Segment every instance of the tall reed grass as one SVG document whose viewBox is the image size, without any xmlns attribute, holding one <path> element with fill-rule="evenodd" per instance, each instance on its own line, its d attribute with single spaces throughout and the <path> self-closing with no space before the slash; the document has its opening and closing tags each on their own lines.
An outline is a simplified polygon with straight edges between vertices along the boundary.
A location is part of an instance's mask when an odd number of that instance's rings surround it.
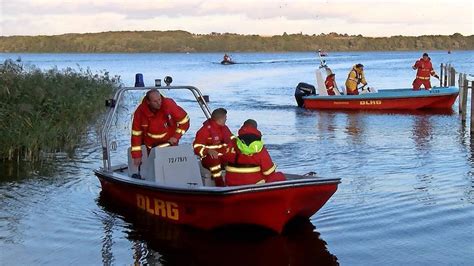
<svg viewBox="0 0 474 266">
<path fill-rule="evenodd" d="M 62 70 L 55 68 L 43 71 L 33 66 L 26 66 L 17 61 L 7 60 L 0 64 L 0 160 L 15 160 L 38 161 L 43 153 L 70 152 L 77 146 L 87 129 L 103 108 L 105 99 L 111 95 L 120 82 L 119 77 L 110 77 L 107 71 L 96 75 L 89 70 L 75 70 L 69 68 Z"/>
</svg>

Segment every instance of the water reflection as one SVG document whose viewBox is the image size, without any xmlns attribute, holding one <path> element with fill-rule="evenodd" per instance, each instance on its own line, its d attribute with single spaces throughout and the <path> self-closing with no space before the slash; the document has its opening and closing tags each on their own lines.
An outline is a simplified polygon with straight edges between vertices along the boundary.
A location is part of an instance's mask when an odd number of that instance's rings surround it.
<svg viewBox="0 0 474 266">
<path fill-rule="evenodd" d="M 103 265 L 109 265 L 113 264 L 113 255 L 112 251 L 113 239 L 113 228 L 115 216 L 106 216 L 102 217 L 101 221 L 103 225 L 103 228 L 104 236 L 102 239 L 102 247 L 101 251 L 102 257 L 102 261 Z"/>
<path fill-rule="evenodd" d="M 420 174 L 416 176 L 416 180 L 417 182 L 414 187 L 417 191 L 416 195 L 419 201 L 423 203 L 425 205 L 435 205 L 436 203 L 436 199 L 429 190 L 433 190 L 433 176 L 429 174 Z"/>
<path fill-rule="evenodd" d="M 365 127 L 364 120 L 366 114 L 358 112 L 347 112 L 347 119 L 346 123 L 345 132 L 351 139 L 355 144 L 361 144 L 365 141 L 363 141 L 364 127 Z"/>
<path fill-rule="evenodd" d="M 317 113 L 318 120 L 317 121 L 317 130 L 323 134 L 327 134 L 329 138 L 334 138 L 335 130 L 336 132 L 337 128 L 335 121 L 337 113 L 333 112 L 323 111 L 321 111 Z"/>
<path fill-rule="evenodd" d="M 474 136 L 472 135 L 471 134 L 470 141 L 470 146 L 469 144 L 470 150 L 470 154 L 469 159 L 471 163 L 471 169 L 468 173 L 467 175 L 470 183 L 466 187 L 465 196 L 468 202 L 474 204 L 474 170 L 472 170 L 474 166 Z"/>
<path fill-rule="evenodd" d="M 430 142 L 433 138 L 432 134 L 432 130 L 431 117 L 427 115 L 422 115 L 418 116 L 414 116 L 414 123 L 412 131 L 412 137 L 415 143 L 415 145 L 418 151 L 422 151 L 427 152 L 430 150 Z"/>
<path fill-rule="evenodd" d="M 102 253 L 104 264 L 108 265 L 114 263 L 114 256 L 111 252 L 113 243 L 111 234 L 112 228 L 107 225 L 116 224 L 109 219 L 115 219 L 118 213 L 129 225 L 125 231 L 134 251 L 132 261 L 137 264 L 190 265 L 316 265 L 339 265 L 337 258 L 328 251 L 324 240 L 320 239 L 320 234 L 314 231 L 314 227 L 308 220 L 300 221 L 295 221 L 287 227 L 282 235 L 277 235 L 261 229 L 251 228 L 225 229 L 209 232 L 172 224 L 155 220 L 139 211 L 124 208 L 115 204 L 101 193 L 98 199 L 98 204 L 109 214 L 104 218 L 104 235 Z"/>
</svg>

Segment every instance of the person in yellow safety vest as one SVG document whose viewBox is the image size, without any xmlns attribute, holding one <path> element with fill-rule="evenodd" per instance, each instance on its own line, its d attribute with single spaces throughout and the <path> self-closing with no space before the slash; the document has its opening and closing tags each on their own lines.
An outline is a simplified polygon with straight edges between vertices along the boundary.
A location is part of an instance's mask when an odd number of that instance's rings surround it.
<svg viewBox="0 0 474 266">
<path fill-rule="evenodd" d="M 364 74 L 364 67 L 361 63 L 354 65 L 350 72 L 349 71 L 348 77 L 345 84 L 346 86 L 347 95 L 357 95 L 359 94 L 358 89 L 358 85 L 360 84 L 367 85 Z"/>
<path fill-rule="evenodd" d="M 262 134 L 257 128 L 257 122 L 252 119 L 247 119 L 238 132 L 238 137 L 229 145 L 228 150 L 224 156 L 224 159 L 227 163 L 225 181 L 227 186 L 231 186 L 266 183 L 287 180 L 282 172 L 276 172 L 276 167 L 271 158 L 262 141 Z"/>
</svg>

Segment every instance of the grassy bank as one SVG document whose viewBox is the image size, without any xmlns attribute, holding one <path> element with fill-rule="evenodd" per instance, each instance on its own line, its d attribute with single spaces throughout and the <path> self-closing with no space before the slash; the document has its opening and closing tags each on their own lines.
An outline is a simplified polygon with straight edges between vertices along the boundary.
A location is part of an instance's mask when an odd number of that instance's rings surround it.
<svg viewBox="0 0 474 266">
<path fill-rule="evenodd" d="M 296 34 L 286 34 L 270 36 L 246 35 L 228 33 L 194 34 L 184 31 L 125 31 L 121 32 L 111 32 L 76 34 L 68 34 L 49 36 L 22 36 L 0 37 L 0 52 L 81 52 L 86 53 L 151 52 L 261 52 L 310 51 L 316 51 L 320 49 L 327 51 L 365 51 L 448 50 L 474 50 L 474 35 L 464 36 L 458 33 L 449 35 L 403 36 L 381 37 L 372 38 L 359 35 L 353 35 L 333 33 L 316 35 Z"/>
<path fill-rule="evenodd" d="M 25 66 L 19 62 L 8 60 L 0 64 L 0 160 L 18 160 L 36 161 L 40 159 L 42 151 L 48 153 L 61 151 L 70 152 L 76 147 L 85 131 L 100 111 L 104 109 L 104 99 L 111 95 L 118 83 L 118 79 L 109 77 L 108 73 L 94 74 L 89 70 L 81 70 L 77 71 L 72 69 L 59 70 L 55 68 L 45 71 L 29 66 Z"/>
</svg>

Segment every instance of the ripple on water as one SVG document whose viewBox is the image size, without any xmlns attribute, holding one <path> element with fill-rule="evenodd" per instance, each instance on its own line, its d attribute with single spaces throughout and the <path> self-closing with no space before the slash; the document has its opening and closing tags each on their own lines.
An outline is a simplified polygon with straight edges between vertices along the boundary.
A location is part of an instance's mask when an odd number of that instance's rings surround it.
<svg viewBox="0 0 474 266">
<path fill-rule="evenodd" d="M 118 210 L 108 208 L 99 202 L 100 184 L 91 170 L 101 166 L 102 153 L 95 128 L 91 128 L 85 141 L 72 159 L 63 154 L 54 159 L 56 166 L 36 174 L 27 173 L 0 181 L 0 260 L 28 265 L 35 264 L 63 265 L 129 264 L 140 262 L 170 265 L 180 261 L 187 265 L 210 265 L 193 249 L 205 254 L 225 254 L 223 260 L 259 262 L 268 262 L 275 258 L 285 265 L 317 264 L 319 252 L 345 265 L 467 265 L 474 260 L 474 181 L 472 172 L 474 148 L 468 130 L 460 126 L 458 113 L 396 112 L 355 112 L 311 111 L 297 108 L 293 96 L 295 86 L 299 81 L 314 82 L 314 62 L 308 61 L 314 54 L 289 53 L 237 54 L 242 61 L 262 63 L 226 67 L 211 63 L 221 54 L 143 54 L 85 55 L 93 70 L 107 68 L 111 73 L 120 74 L 129 85 L 137 69 L 142 69 L 148 85 L 156 75 L 156 62 L 163 66 L 159 71 L 173 76 L 175 83 L 196 85 L 211 97 L 210 108 L 224 107 L 228 109 L 228 125 L 234 133 L 247 118 L 257 119 L 268 149 L 280 170 L 293 173 L 317 172 L 318 176 L 343 178 L 338 190 L 323 208 L 310 219 L 315 227 L 304 233 L 247 242 L 223 239 L 209 234 L 191 234 L 170 229 L 166 225 L 152 226 Z M 337 74 L 337 83 L 342 85 L 354 58 L 366 65 L 368 82 L 377 87 L 408 86 L 414 74 L 406 65 L 419 57 L 419 52 L 376 53 L 362 52 L 358 53 L 330 53 L 329 63 Z M 113 122 L 117 132 L 109 137 L 121 145 L 129 146 L 131 113 L 144 94 L 136 93 L 124 99 L 128 105 L 120 110 L 120 118 Z M 164 90 L 167 96 L 176 99 L 191 115 L 191 127 L 180 143 L 190 144 L 204 117 L 198 106 L 188 97 Z M 27 54 L 21 57 L 44 67 L 53 61 L 61 67 L 77 61 L 78 55 Z M 432 51 L 431 55 L 436 64 L 450 60 L 463 69 L 472 69 L 472 51 L 448 54 Z M 113 164 L 125 161 L 123 149 L 111 152 Z M 238 258 L 233 259 L 227 249 L 241 251 Z M 385 74 L 396 68 L 395 79 Z M 126 65 L 113 64 L 118 61 L 131 63 Z"/>
</svg>

